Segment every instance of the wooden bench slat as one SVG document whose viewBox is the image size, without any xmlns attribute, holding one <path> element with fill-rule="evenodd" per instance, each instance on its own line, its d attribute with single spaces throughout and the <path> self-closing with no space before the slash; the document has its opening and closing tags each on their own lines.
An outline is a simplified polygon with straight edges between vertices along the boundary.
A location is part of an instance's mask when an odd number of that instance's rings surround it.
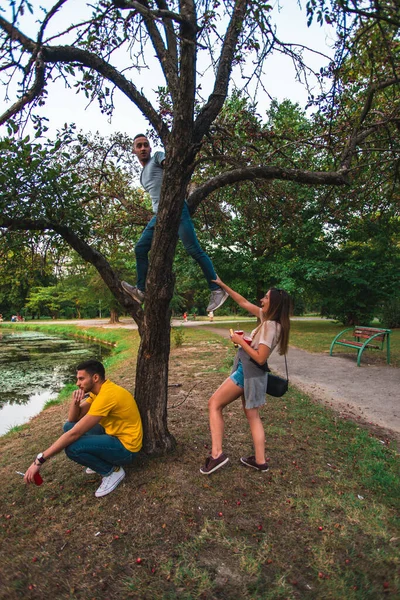
<svg viewBox="0 0 400 600">
<path fill-rule="evenodd" d="M 353 346 L 361 347 L 364 346 L 364 342 L 358 342 L 346 340 L 339 340 L 341 341 L 337 341 L 336 344 L 348 345 L 352 347 Z M 369 348 L 380 349 L 380 346 L 370 345 L 372 344 L 367 344 L 366 347 Z"/>
</svg>

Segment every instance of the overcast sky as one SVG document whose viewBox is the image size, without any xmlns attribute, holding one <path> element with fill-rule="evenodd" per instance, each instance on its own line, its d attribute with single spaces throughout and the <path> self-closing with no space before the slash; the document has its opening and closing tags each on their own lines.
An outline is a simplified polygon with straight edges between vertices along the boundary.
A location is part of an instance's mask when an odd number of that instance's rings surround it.
<svg viewBox="0 0 400 600">
<path fill-rule="evenodd" d="M 147 122 L 133 104 L 119 91 L 115 96 L 115 111 L 111 120 L 101 112 L 96 101 L 89 105 L 87 100 L 82 93 L 76 94 L 75 89 L 67 89 L 61 80 L 48 85 L 48 97 L 43 112 L 50 122 L 49 137 L 53 136 L 57 129 L 61 128 L 64 123 L 74 123 L 85 132 L 99 132 L 103 135 L 108 135 L 117 130 L 131 135 L 147 129 Z M 329 31 L 314 23 L 311 28 L 307 28 L 305 12 L 301 12 L 296 0 L 282 0 L 283 7 L 279 10 L 276 4 L 273 12 L 278 28 L 277 34 L 281 40 L 304 45 L 328 55 L 332 55 L 332 39 L 328 39 Z M 279 101 L 288 98 L 302 106 L 306 105 L 307 95 L 305 88 L 296 81 L 294 69 L 290 59 L 278 54 L 268 58 L 263 83 L 268 86 L 268 91 Z M 72 16 L 75 20 L 82 10 L 82 0 L 69 0 L 57 17 L 59 21 L 54 20 L 54 26 L 62 29 Z M 154 65 L 147 71 L 143 71 L 140 76 L 140 83 L 134 81 L 138 88 L 148 89 L 150 97 L 154 96 L 152 92 L 159 84 L 163 84 L 156 72 L 158 66 Z M 328 62 L 323 58 L 307 53 L 307 62 L 317 69 Z M 49 7 L 54 4 L 53 0 L 32 0 L 36 11 L 41 6 Z M 258 113 L 263 114 L 268 107 L 269 99 L 263 96 L 258 105 Z M 32 31 L 26 31 L 22 25 L 21 29 L 35 37 L 36 28 L 32 25 Z M 6 105 L 3 94 L 0 98 L 3 112 Z M 2 126 L 0 133 L 5 130 Z"/>
</svg>

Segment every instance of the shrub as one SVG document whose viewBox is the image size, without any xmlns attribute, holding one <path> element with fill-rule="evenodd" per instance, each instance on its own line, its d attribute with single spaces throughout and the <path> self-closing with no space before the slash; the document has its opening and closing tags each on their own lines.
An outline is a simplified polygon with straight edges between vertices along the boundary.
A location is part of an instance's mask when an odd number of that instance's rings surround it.
<svg viewBox="0 0 400 600">
<path fill-rule="evenodd" d="M 185 338 L 185 333 L 183 329 L 183 327 L 178 327 L 173 329 L 172 333 L 174 341 L 175 347 L 179 347 L 183 345 Z"/>
<path fill-rule="evenodd" d="M 382 309 L 380 314 L 380 318 L 382 325 L 386 328 L 400 328 L 400 297 L 395 297 L 388 300 L 383 304 Z"/>
</svg>

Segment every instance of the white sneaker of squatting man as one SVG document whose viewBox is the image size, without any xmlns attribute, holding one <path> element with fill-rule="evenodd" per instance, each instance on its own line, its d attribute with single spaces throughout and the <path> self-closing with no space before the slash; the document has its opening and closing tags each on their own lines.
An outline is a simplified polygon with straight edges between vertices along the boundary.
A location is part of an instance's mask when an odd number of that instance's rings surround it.
<svg viewBox="0 0 400 600">
<path fill-rule="evenodd" d="M 121 467 L 115 467 L 111 474 L 103 477 L 102 482 L 98 489 L 96 490 L 95 495 L 97 497 L 102 497 L 108 494 L 114 490 L 121 482 L 125 477 L 125 470 Z"/>
</svg>

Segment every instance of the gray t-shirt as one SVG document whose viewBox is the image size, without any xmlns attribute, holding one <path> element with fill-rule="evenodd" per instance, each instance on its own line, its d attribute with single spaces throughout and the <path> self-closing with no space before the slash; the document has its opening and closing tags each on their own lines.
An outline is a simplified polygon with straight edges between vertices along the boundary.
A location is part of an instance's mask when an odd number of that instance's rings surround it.
<svg viewBox="0 0 400 600">
<path fill-rule="evenodd" d="M 163 172 L 162 162 L 165 158 L 165 153 L 161 151 L 157 151 L 149 160 L 143 169 L 140 178 L 141 184 L 146 192 L 150 195 L 152 203 L 153 212 L 157 214 L 162 184 Z"/>
<path fill-rule="evenodd" d="M 265 320 L 263 313 L 261 308 L 260 310 L 260 315 L 261 325 L 256 328 L 252 331 L 251 336 L 252 340 L 251 345 L 254 349 L 258 349 L 259 345 L 263 344 L 268 346 L 272 352 L 277 345 L 278 344 L 281 331 L 281 325 L 275 321 Z"/>
</svg>

